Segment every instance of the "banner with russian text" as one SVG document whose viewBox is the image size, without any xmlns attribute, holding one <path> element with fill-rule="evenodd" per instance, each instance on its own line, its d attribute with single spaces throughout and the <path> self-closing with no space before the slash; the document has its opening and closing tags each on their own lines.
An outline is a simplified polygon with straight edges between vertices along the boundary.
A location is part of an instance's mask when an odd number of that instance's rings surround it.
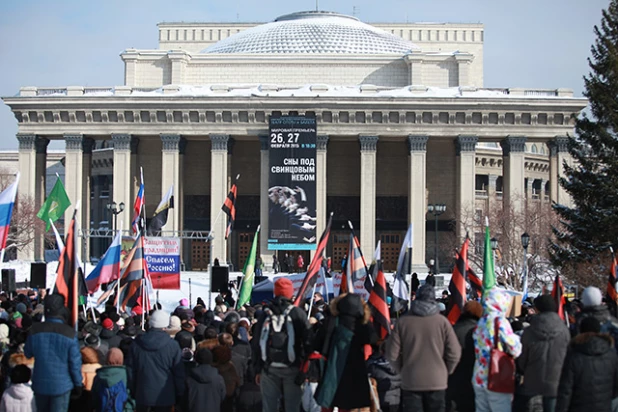
<svg viewBox="0 0 618 412">
<path fill-rule="evenodd" d="M 180 238 L 166 237 L 147 237 L 145 240 L 145 257 L 153 288 L 156 289 L 180 289 Z"/>
<path fill-rule="evenodd" d="M 316 149 L 317 133 L 315 116 L 288 116 L 270 116 L 269 123 L 268 147 L 269 151 L 269 213 L 268 250 L 316 250 Z"/>
</svg>

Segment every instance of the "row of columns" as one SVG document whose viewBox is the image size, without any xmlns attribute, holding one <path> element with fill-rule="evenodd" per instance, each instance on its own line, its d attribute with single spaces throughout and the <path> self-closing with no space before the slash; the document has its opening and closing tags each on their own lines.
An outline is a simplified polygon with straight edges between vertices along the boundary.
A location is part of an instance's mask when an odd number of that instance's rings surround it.
<svg viewBox="0 0 618 412">
<path fill-rule="evenodd" d="M 408 135 L 407 140 L 409 154 L 408 173 L 408 220 L 413 226 L 413 249 L 412 262 L 414 270 L 424 270 L 425 266 L 425 229 L 427 200 L 426 173 L 427 135 Z M 231 149 L 234 140 L 228 135 L 211 135 L 211 170 L 210 217 L 215 235 L 212 245 L 212 256 L 227 261 L 225 234 L 226 218 L 220 216 L 221 207 L 227 195 L 230 183 Z M 65 214 L 66 222 L 71 218 L 76 201 L 80 199 L 82 206 L 77 216 L 82 228 L 90 227 L 90 183 L 93 140 L 78 134 L 68 134 L 64 136 L 66 143 L 66 188 L 73 205 Z M 376 242 L 376 205 L 377 147 L 379 136 L 362 134 L 359 138 L 361 191 L 360 196 L 360 236 L 361 248 L 366 251 L 372 251 Z M 113 134 L 113 201 L 125 203 L 130 215 L 118 227 L 124 230 L 129 229 L 132 216 L 132 206 L 139 184 L 139 172 L 136 159 L 139 139 L 129 134 Z M 45 198 L 46 153 L 48 139 L 28 134 L 18 134 L 21 178 L 18 192 L 32 196 L 37 211 Z M 507 136 L 501 143 L 503 154 L 504 201 L 513 205 L 516 213 L 523 211 L 525 146 L 526 138 L 521 136 Z M 478 137 L 469 135 L 460 135 L 455 139 L 456 153 L 456 210 L 474 210 L 475 194 L 475 150 Z M 170 186 L 174 184 L 174 196 L 177 201 L 183 199 L 183 157 L 187 144 L 186 139 L 177 134 L 161 134 L 162 146 L 161 175 L 161 197 L 165 194 Z M 327 151 L 329 136 L 319 135 L 317 139 L 316 181 L 317 237 L 323 232 L 328 217 L 326 208 L 327 188 Z M 261 145 L 260 200 L 261 219 L 260 252 L 265 261 L 273 255 L 268 249 L 267 237 L 269 200 L 267 194 L 268 190 L 269 160 L 267 136 L 259 136 Z M 561 165 L 568 160 L 567 137 L 558 137 L 549 143 L 551 156 L 550 165 L 550 180 L 555 183 L 563 173 Z M 168 223 L 163 230 L 178 232 L 182 230 L 183 222 L 182 207 L 175 207 L 169 211 Z M 35 236 L 32 248 L 26 252 L 24 258 L 38 260 L 43 258 L 43 235 Z M 568 202 L 568 196 L 557 183 L 551 185 L 551 200 L 561 203 Z M 460 221 L 457 226 L 458 236 L 465 235 L 465 229 Z"/>
</svg>

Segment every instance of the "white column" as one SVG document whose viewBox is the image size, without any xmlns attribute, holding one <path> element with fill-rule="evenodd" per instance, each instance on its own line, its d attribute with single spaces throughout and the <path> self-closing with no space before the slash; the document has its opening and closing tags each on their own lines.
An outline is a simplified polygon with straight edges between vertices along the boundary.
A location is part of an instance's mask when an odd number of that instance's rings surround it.
<svg viewBox="0 0 618 412">
<path fill-rule="evenodd" d="M 182 175 L 182 156 L 187 141 L 178 134 L 161 134 L 160 137 L 162 141 L 162 159 L 161 196 L 163 197 L 167 192 L 172 184 L 173 190 L 174 203 L 173 207 L 170 211 L 166 225 L 161 229 L 167 232 L 165 236 L 177 236 L 182 229 L 181 213 L 182 205 L 182 186 L 183 182 Z"/>
<path fill-rule="evenodd" d="M 457 234 L 458 239 L 463 240 L 468 229 L 474 229 L 466 226 L 470 221 L 465 217 L 474 216 L 475 208 L 475 150 L 478 137 L 474 136 L 459 135 L 455 141 L 456 145 L 456 164 L 457 172 L 456 176 L 457 184 L 456 207 L 457 225 Z"/>
<path fill-rule="evenodd" d="M 76 214 L 76 219 L 80 228 L 86 231 L 90 228 L 90 180 L 92 156 L 92 151 L 94 144 L 93 139 L 88 138 L 84 138 L 82 134 L 64 134 L 66 150 L 65 163 L 65 188 L 72 205 L 64 212 L 65 226 L 72 218 L 76 206 L 79 200 L 80 206 Z M 89 240 L 85 244 L 86 261 L 89 261 Z"/>
<path fill-rule="evenodd" d="M 269 251 L 268 248 L 269 222 L 269 213 L 270 201 L 268 197 L 269 181 L 269 148 L 268 135 L 259 135 L 260 147 L 260 223 L 261 227 L 260 232 L 260 255 L 265 266 L 269 271 L 272 267 L 272 255 L 277 251 Z"/>
<path fill-rule="evenodd" d="M 409 163 L 409 177 L 408 181 L 409 187 L 408 195 L 409 215 L 409 223 L 413 224 L 412 271 L 421 272 L 427 272 L 427 266 L 425 261 L 426 239 L 426 209 L 427 205 L 426 182 L 426 149 L 428 137 L 423 135 L 408 135 Z"/>
<path fill-rule="evenodd" d="M 559 183 L 559 178 L 564 176 L 564 163 L 571 164 L 572 158 L 568 151 L 568 143 L 569 137 L 565 136 L 557 136 L 547 144 L 550 150 L 550 201 L 567 206 L 571 206 L 572 201 L 569 195 Z"/>
<path fill-rule="evenodd" d="M 125 212 L 123 217 L 118 218 L 118 229 L 127 230 L 130 228 L 132 216 L 133 196 L 134 188 L 132 158 L 137 152 L 139 140 L 128 134 L 112 134 L 112 140 L 114 152 L 113 157 L 113 196 L 111 200 L 119 204 L 122 202 L 125 206 Z"/>
<path fill-rule="evenodd" d="M 361 249 L 366 256 L 371 256 L 371 251 L 375 249 L 375 238 L 376 198 L 376 153 L 378 140 L 378 136 L 366 136 L 359 136 L 361 154 L 360 165 L 360 177 L 361 181 L 360 190 L 360 241 Z"/>
<path fill-rule="evenodd" d="M 501 143 L 503 151 L 503 202 L 504 210 L 508 210 L 511 206 L 515 215 L 520 215 L 524 212 L 525 198 L 524 176 L 525 150 L 526 137 L 520 136 L 507 136 Z"/>
<path fill-rule="evenodd" d="M 211 251 L 212 251 L 211 262 L 217 257 L 221 263 L 228 261 L 227 256 L 225 233 L 225 229 L 227 222 L 225 215 L 221 216 L 215 225 L 215 221 L 227 196 L 229 188 L 227 186 L 228 176 L 228 169 L 227 165 L 228 161 L 228 145 L 229 135 L 210 135 L 211 141 L 211 206 L 210 221 L 214 236 Z"/>
<path fill-rule="evenodd" d="M 329 135 L 317 135 L 316 156 L 316 237 L 318 242 L 326 226 L 329 214 L 327 210 L 327 150 L 329 139 Z M 311 255 L 313 258 L 315 251 L 311 250 Z M 368 253 L 363 250 L 363 253 Z"/>
<path fill-rule="evenodd" d="M 18 200 L 22 202 L 31 203 L 33 206 L 33 212 L 37 213 L 45 199 L 46 193 L 46 148 L 49 143 L 48 139 L 39 137 L 32 134 L 20 134 L 16 135 L 19 145 L 18 159 L 19 163 L 20 179 L 18 187 Z M 18 252 L 18 258 L 24 260 L 43 260 L 44 256 L 44 229 L 39 225 L 35 225 L 33 229 L 34 233 L 27 233 L 23 235 L 32 239 L 30 243 Z"/>
</svg>

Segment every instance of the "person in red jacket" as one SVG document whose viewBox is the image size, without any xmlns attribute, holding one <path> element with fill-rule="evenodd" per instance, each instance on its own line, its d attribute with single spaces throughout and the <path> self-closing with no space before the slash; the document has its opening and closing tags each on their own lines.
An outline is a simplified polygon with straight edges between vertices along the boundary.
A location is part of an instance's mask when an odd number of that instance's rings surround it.
<svg viewBox="0 0 618 412">
<path fill-rule="evenodd" d="M 304 266 L 304 261 L 303 256 L 299 253 L 297 257 L 297 270 L 300 274 L 303 270 Z"/>
</svg>

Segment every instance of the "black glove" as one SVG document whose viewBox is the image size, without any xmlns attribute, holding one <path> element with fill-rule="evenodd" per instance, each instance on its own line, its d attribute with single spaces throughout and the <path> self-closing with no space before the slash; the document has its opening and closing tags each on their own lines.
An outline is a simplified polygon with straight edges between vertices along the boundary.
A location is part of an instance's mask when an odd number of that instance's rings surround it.
<svg viewBox="0 0 618 412">
<path fill-rule="evenodd" d="M 71 392 L 71 399 L 76 400 L 80 398 L 82 394 L 83 390 L 83 386 L 75 386 Z"/>
</svg>

